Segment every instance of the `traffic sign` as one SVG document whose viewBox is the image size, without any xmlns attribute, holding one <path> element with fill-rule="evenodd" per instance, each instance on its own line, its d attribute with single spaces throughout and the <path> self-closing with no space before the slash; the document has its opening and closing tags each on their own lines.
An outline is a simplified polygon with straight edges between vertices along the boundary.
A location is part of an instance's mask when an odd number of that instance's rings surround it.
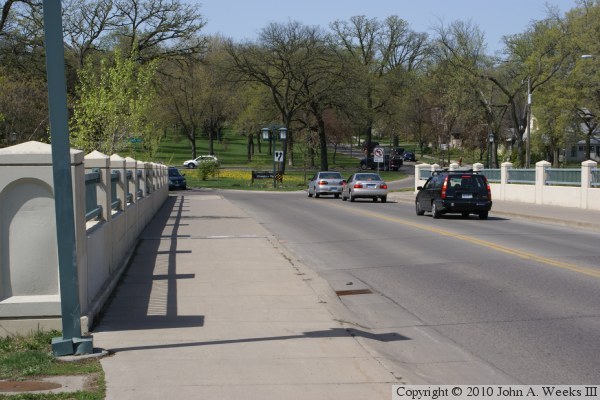
<svg viewBox="0 0 600 400">
<path fill-rule="evenodd" d="M 279 162 L 283 162 L 283 151 L 275 151 L 274 154 L 274 161 Z"/>
<path fill-rule="evenodd" d="M 384 149 L 380 147 L 376 147 L 373 151 L 374 159 L 373 161 L 378 163 L 383 162 L 384 162 Z"/>
</svg>

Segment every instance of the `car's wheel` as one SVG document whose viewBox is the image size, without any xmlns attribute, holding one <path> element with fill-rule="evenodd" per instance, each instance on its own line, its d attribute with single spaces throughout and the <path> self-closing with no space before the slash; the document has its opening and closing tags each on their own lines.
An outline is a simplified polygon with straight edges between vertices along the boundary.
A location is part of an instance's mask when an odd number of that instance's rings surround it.
<svg viewBox="0 0 600 400">
<path fill-rule="evenodd" d="M 351 202 L 355 202 L 355 198 L 352 193 L 351 191 L 349 194 L 349 197 Z"/>
<path fill-rule="evenodd" d="M 339 194 L 335 194 L 334 196 L 337 200 L 340 196 Z"/>
<path fill-rule="evenodd" d="M 381 196 L 381 201 L 384 203 L 388 202 L 387 201 L 387 196 L 383 196 L 382 198 Z"/>
<path fill-rule="evenodd" d="M 192 163 L 189 163 L 187 166 L 188 169 L 194 169 L 195 167 L 196 166 Z"/>
<path fill-rule="evenodd" d="M 424 215 L 425 211 L 424 210 L 423 211 L 419 202 L 415 202 L 416 215 L 420 215 L 418 216 Z"/>
<path fill-rule="evenodd" d="M 479 219 L 484 220 L 486 220 L 488 217 L 488 211 L 483 211 L 479 213 Z"/>
<path fill-rule="evenodd" d="M 432 211 L 431 209 L 432 216 L 434 219 L 438 219 L 440 216 L 441 215 L 440 212 L 437 207 L 435 202 L 433 202 L 432 205 Z"/>
</svg>

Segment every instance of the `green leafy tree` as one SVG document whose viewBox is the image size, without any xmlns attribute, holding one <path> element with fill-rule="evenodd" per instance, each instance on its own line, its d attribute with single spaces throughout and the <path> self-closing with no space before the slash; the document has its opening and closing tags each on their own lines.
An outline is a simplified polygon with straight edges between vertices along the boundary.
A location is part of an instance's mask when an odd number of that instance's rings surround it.
<svg viewBox="0 0 600 400">
<path fill-rule="evenodd" d="M 0 112 L 0 143 L 4 145 L 12 145 L 27 141 L 34 140 L 44 142 L 48 141 L 48 135 L 47 131 L 48 123 L 47 95 L 45 82 L 31 77 L 24 76 L 18 73 L 6 74 L 4 70 L 0 68 Z"/>
<path fill-rule="evenodd" d="M 259 42 L 236 45 L 230 43 L 227 48 L 233 64 L 232 68 L 236 73 L 241 81 L 250 82 L 257 82 L 269 89 L 272 100 L 280 114 L 280 119 L 284 126 L 288 130 L 287 145 L 284 149 L 284 162 L 281 171 L 285 172 L 285 159 L 293 165 L 293 133 L 290 129 L 293 120 L 301 109 L 307 106 L 312 97 L 307 95 L 306 88 L 314 79 L 318 80 L 323 71 L 316 68 L 323 44 L 322 33 L 318 28 L 305 26 L 298 22 L 291 22 L 286 25 L 273 23 L 264 28 L 261 32 Z"/>
<path fill-rule="evenodd" d="M 72 132 L 72 145 L 89 152 L 95 149 L 109 155 L 130 148 L 132 139 L 136 138 L 141 139 L 147 155 L 155 154 L 161 137 L 156 132 L 151 119 L 153 99 L 155 94 L 152 81 L 155 74 L 155 67 L 153 63 L 140 65 L 116 51 L 113 64 L 107 58 L 103 59 L 98 70 L 94 64 L 87 61 L 80 73 L 80 84 L 77 91 L 79 97 L 75 103 L 71 122 Z"/>
<path fill-rule="evenodd" d="M 361 16 L 354 16 L 348 21 L 336 21 L 331 24 L 333 35 L 338 46 L 347 56 L 346 61 L 352 64 L 353 74 L 347 74 L 352 79 L 348 83 L 352 90 L 351 95 L 346 97 L 352 100 L 348 105 L 348 114 L 360 118 L 364 127 L 367 143 L 369 147 L 372 139 L 373 129 L 382 117 L 391 112 L 390 102 L 405 88 L 405 77 L 411 72 L 421 67 L 429 53 L 427 34 L 412 32 L 407 22 L 396 16 L 391 16 L 382 21 Z"/>
</svg>

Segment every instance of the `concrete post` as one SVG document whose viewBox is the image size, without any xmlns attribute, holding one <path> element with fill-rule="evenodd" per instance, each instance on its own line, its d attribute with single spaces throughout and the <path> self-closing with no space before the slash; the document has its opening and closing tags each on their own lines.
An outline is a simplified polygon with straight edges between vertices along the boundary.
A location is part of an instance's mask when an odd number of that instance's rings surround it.
<svg viewBox="0 0 600 400">
<path fill-rule="evenodd" d="M 98 204 L 102 207 L 101 220 L 110 221 L 111 215 L 111 203 L 112 193 L 110 169 L 110 158 L 106 155 L 98 151 L 94 151 L 85 156 L 85 166 L 86 172 L 91 172 L 93 168 L 98 170 L 100 174 L 100 182 L 96 187 L 97 198 Z"/>
<path fill-rule="evenodd" d="M 535 169 L 536 167 L 535 178 L 536 182 L 535 183 L 535 200 L 536 204 L 543 204 L 543 196 L 544 188 L 546 184 L 546 169 L 551 167 L 551 163 L 546 161 L 540 161 L 536 163 Z"/>
<path fill-rule="evenodd" d="M 419 165 L 415 165 L 415 194 L 417 191 L 416 187 L 423 186 L 423 185 L 425 181 L 421 179 L 422 173 L 422 171 L 426 171 L 424 170 L 430 171 L 432 167 L 428 164 L 417 164 Z"/>
<path fill-rule="evenodd" d="M 513 164 L 509 162 L 505 162 L 501 164 L 501 171 L 500 192 L 500 198 L 501 200 L 505 200 L 509 176 L 509 170 L 513 168 Z"/>
<path fill-rule="evenodd" d="M 119 178 L 118 183 L 116 189 L 116 196 L 120 201 L 119 210 L 126 210 L 126 189 L 125 185 L 126 181 L 126 164 L 125 159 L 116 154 L 110 156 L 110 166 L 112 171 L 119 171 Z"/>
<path fill-rule="evenodd" d="M 598 163 L 592 160 L 589 160 L 582 162 L 581 167 L 582 168 L 581 175 L 581 201 L 580 208 L 586 209 L 589 207 L 588 202 L 588 191 L 591 187 L 592 173 L 591 174 L 592 169 L 597 168 Z"/>
<path fill-rule="evenodd" d="M 146 184 L 147 188 L 146 195 L 151 195 L 154 191 L 153 174 L 153 170 L 152 163 L 148 162 L 149 163 L 145 163 L 145 170 Z"/>
<path fill-rule="evenodd" d="M 127 174 L 130 170 L 132 174 L 132 179 L 128 179 L 126 174 L 125 178 L 127 193 L 131 195 L 131 203 L 135 203 L 137 198 L 137 187 L 136 183 L 137 181 L 136 177 L 137 171 L 137 160 L 130 157 L 125 158 L 126 166 L 126 172 Z"/>
<path fill-rule="evenodd" d="M 146 182 L 145 173 L 146 175 L 145 163 L 141 161 L 137 161 L 137 171 L 142 172 L 138 180 L 136 176 L 136 187 L 139 192 L 140 196 L 138 197 L 142 198 L 146 196 Z M 138 196 L 136 191 L 136 197 Z"/>
</svg>

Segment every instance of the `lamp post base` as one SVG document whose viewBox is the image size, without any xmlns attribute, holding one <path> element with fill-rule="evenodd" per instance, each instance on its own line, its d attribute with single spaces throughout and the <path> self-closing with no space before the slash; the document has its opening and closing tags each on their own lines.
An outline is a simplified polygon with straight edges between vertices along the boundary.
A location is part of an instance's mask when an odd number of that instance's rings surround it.
<svg viewBox="0 0 600 400">
<path fill-rule="evenodd" d="M 59 357 L 69 355 L 76 355 L 93 354 L 93 337 L 89 335 L 89 337 L 66 339 L 62 337 L 56 337 L 52 339 L 52 352 L 55 357 Z"/>
</svg>

